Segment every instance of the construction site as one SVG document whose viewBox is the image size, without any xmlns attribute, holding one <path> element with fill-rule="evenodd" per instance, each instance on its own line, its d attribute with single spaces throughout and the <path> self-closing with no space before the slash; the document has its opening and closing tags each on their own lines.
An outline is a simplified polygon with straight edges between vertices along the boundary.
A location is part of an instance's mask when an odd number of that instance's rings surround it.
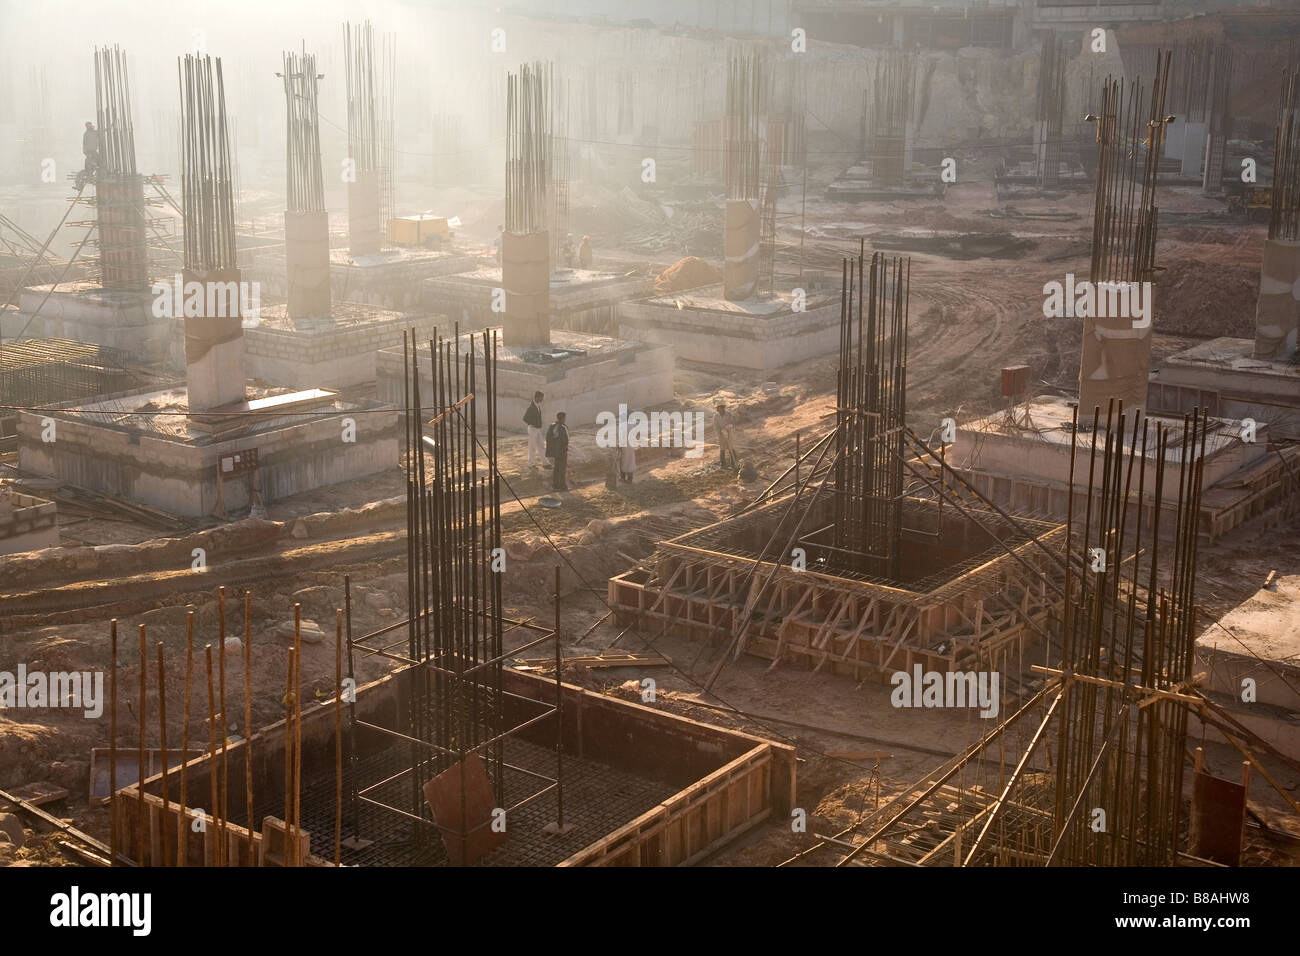
<svg viewBox="0 0 1300 956">
<path fill-rule="evenodd" d="M 800 0 L 622 6 L 610 0 L 227 4 L 218 18 L 148 0 L 80 7 L 74 23 L 36 5 L 0 11 L 0 486 L 0 869 L 527 867 L 1281 868 L 1300 862 L 1300 2 Z"/>
</svg>

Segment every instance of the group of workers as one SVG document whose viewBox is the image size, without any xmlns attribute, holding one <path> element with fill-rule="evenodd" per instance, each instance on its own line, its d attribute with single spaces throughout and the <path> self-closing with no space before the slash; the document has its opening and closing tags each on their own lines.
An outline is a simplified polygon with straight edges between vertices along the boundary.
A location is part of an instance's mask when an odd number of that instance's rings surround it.
<svg viewBox="0 0 1300 956">
<path fill-rule="evenodd" d="M 527 452 L 529 470 L 535 473 L 540 466 L 552 470 L 552 491 L 567 491 L 567 462 L 570 440 L 565 411 L 556 412 L 553 422 L 545 430 L 542 408 L 545 396 L 542 391 L 536 391 L 523 417 L 528 433 Z M 735 426 L 734 418 L 724 402 L 718 401 L 715 406 L 714 426 L 718 439 L 721 468 L 736 470 L 739 466 L 734 446 Z M 632 483 L 636 467 L 636 446 L 634 441 L 625 441 L 621 446 L 611 450 L 611 472 L 617 469 L 619 482 Z"/>
<path fill-rule="evenodd" d="M 566 267 L 571 268 L 575 267 L 575 257 L 577 267 L 588 270 L 592 268 L 593 254 L 589 235 L 583 235 L 580 245 L 575 250 L 572 233 L 567 233 L 565 241 L 561 249 L 561 256 Z M 493 246 L 495 255 L 498 265 L 502 264 L 504 226 L 498 225 L 497 236 Z"/>
</svg>

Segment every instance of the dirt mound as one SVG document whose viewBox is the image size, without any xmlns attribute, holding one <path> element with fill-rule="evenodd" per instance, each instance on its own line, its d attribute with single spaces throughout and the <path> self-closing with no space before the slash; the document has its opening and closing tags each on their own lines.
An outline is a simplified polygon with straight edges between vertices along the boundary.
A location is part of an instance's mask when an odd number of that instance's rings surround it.
<svg viewBox="0 0 1300 956">
<path fill-rule="evenodd" d="M 654 288 L 657 293 L 665 293 L 685 290 L 722 281 L 722 277 L 719 272 L 702 259 L 695 257 L 686 257 L 673 264 L 655 279 Z"/>
<path fill-rule="evenodd" d="M 1227 336 L 1244 338 L 1253 336 L 1255 327 L 1255 309 L 1258 296 L 1259 270 L 1242 266 L 1210 263 L 1202 260 L 1182 260 L 1170 264 L 1154 285 L 1155 305 L 1154 320 L 1156 329 L 1163 333 L 1206 337 Z"/>
</svg>

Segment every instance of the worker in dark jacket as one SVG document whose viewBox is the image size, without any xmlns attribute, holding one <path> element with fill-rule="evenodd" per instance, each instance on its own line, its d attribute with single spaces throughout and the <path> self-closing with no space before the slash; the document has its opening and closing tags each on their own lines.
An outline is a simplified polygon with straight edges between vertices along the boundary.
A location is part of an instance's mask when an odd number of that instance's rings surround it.
<svg viewBox="0 0 1300 956">
<path fill-rule="evenodd" d="M 547 431 L 546 438 L 546 457 L 553 459 L 553 491 L 568 491 L 566 470 L 569 441 L 569 434 L 565 422 L 566 412 L 557 412 L 554 421 Z"/>
<path fill-rule="evenodd" d="M 76 188 L 80 191 L 88 179 L 92 179 L 99 166 L 100 156 L 100 135 L 91 121 L 86 121 L 83 137 L 84 168 L 78 173 L 76 181 Z"/>
</svg>

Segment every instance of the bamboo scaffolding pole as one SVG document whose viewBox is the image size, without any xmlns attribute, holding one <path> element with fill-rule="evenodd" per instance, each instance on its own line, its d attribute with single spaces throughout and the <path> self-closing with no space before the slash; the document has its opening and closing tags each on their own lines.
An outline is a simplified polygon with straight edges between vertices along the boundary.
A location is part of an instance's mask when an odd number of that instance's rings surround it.
<svg viewBox="0 0 1300 956">
<path fill-rule="evenodd" d="M 146 626 L 142 623 L 139 627 L 139 667 L 138 726 L 137 767 L 138 777 L 136 790 L 139 803 L 137 814 L 137 821 L 139 829 L 139 847 L 136 860 L 137 864 L 143 864 L 147 830 L 147 809 L 143 786 L 147 773 L 145 743 L 147 707 L 147 673 Z"/>
<path fill-rule="evenodd" d="M 336 867 L 341 865 L 342 801 L 343 777 L 342 699 L 342 687 L 343 610 L 339 608 L 336 613 L 335 681 L 334 716 L 335 750 L 335 815 L 334 838 L 334 863 Z"/>
<path fill-rule="evenodd" d="M 219 865 L 227 865 L 229 852 L 228 833 L 228 741 L 225 651 L 226 647 L 225 592 L 224 586 L 218 589 L 219 644 L 218 657 L 221 749 L 220 770 L 220 788 Z M 214 774 L 218 770 L 214 767 Z"/>
<path fill-rule="evenodd" d="M 118 648 L 117 619 L 113 618 L 110 623 L 110 645 L 111 667 L 110 688 L 109 779 L 110 866 L 118 866 L 118 839 L 120 822 L 118 818 L 116 797 L 117 787 L 117 755 L 118 739 L 117 716 L 118 691 L 117 687 L 118 671 Z"/>
<path fill-rule="evenodd" d="M 253 794 L 253 754 L 252 743 L 254 734 L 252 723 L 251 654 L 251 619 L 252 599 L 250 590 L 245 590 L 243 655 L 244 673 L 244 709 L 245 743 L 244 754 L 246 801 L 246 822 L 248 837 L 248 866 L 256 865 L 255 855 L 254 830 L 255 824 Z"/>
<path fill-rule="evenodd" d="M 194 612 L 190 610 L 187 614 L 187 628 L 182 729 L 182 752 L 184 756 L 181 766 L 178 823 L 178 854 L 177 865 L 183 867 L 187 865 L 186 842 L 185 830 L 188 825 L 187 784 L 188 763 L 190 750 L 190 714 L 192 686 Z"/>
<path fill-rule="evenodd" d="M 284 699 L 285 710 L 284 733 L 285 737 L 284 746 L 285 759 L 284 782 L 284 805 L 283 818 L 286 840 L 284 859 L 284 866 L 292 866 L 293 846 L 294 840 L 292 809 L 293 804 L 294 748 L 293 724 L 294 714 L 294 663 L 295 649 L 291 648 L 288 653 L 287 661 L 286 684 Z"/>
<path fill-rule="evenodd" d="M 164 662 L 164 643 L 160 641 L 156 644 L 159 697 L 159 733 L 161 758 L 162 818 L 163 824 L 160 828 L 162 859 L 161 865 L 166 866 L 169 860 L 168 843 L 168 835 L 166 823 L 170 813 L 166 721 L 166 676 Z"/>
<path fill-rule="evenodd" d="M 210 643 L 205 645 L 207 685 L 209 737 L 208 762 L 211 802 L 207 817 L 205 832 L 211 841 L 217 839 L 220 833 L 218 781 L 216 737 L 217 727 L 212 648 Z M 220 866 L 220 845 L 216 844 L 213 848 L 212 861 L 214 866 Z"/>
</svg>

